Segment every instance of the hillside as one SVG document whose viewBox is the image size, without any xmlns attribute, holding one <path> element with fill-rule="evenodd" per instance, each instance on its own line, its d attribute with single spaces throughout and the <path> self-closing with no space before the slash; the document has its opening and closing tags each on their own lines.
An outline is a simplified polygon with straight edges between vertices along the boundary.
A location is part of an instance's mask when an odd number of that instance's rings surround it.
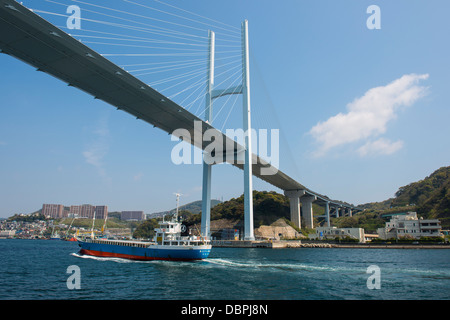
<svg viewBox="0 0 450 320">
<path fill-rule="evenodd" d="M 285 196 L 274 192 L 265 192 L 253 191 L 253 202 L 254 224 L 255 228 L 257 228 L 261 225 L 268 225 L 280 218 L 289 218 L 289 202 Z M 244 196 L 242 195 L 238 198 L 233 198 L 225 202 L 218 205 L 211 211 L 211 219 L 220 219 L 243 220 L 244 216 Z"/>
<path fill-rule="evenodd" d="M 397 206 L 412 205 L 421 206 L 431 198 L 439 195 L 441 191 L 450 181 L 450 167 L 442 167 L 434 172 L 429 176 L 424 179 L 399 188 L 392 202 L 392 206 Z"/>
<path fill-rule="evenodd" d="M 417 213 L 425 218 L 436 219 L 440 219 L 443 229 L 450 229 L 450 181 L 447 181 L 439 188 L 434 191 L 426 201 L 417 208 Z"/>
<path fill-rule="evenodd" d="M 450 166 L 440 168 L 427 177 L 422 180 L 400 187 L 393 198 L 380 202 L 372 203 L 361 205 L 362 208 L 368 209 L 373 212 L 384 213 L 411 211 L 417 211 L 418 215 L 424 218 L 440 219 L 443 229 L 448 229 L 450 226 Z"/>
<path fill-rule="evenodd" d="M 289 202 L 284 196 L 275 192 L 257 191 L 253 191 L 253 198 L 254 226 L 256 228 L 263 224 L 268 225 L 280 218 L 289 217 Z M 231 199 L 222 203 L 217 204 L 211 211 L 211 220 L 217 220 L 224 219 L 232 221 L 242 221 L 244 218 L 244 195 L 239 196 L 241 197 Z M 186 224 L 190 225 L 195 224 L 200 222 L 201 218 L 201 214 L 196 214 L 187 219 Z"/>
<path fill-rule="evenodd" d="M 258 228 L 263 225 L 270 225 L 281 218 L 288 220 L 290 219 L 290 208 L 289 199 L 283 195 L 273 191 L 253 191 L 253 205 L 254 227 Z M 232 221 L 234 225 L 239 225 L 243 224 L 244 216 L 244 195 L 239 196 L 241 197 L 231 199 L 218 204 L 211 210 L 211 221 L 222 220 Z M 185 221 L 187 225 L 192 225 L 200 223 L 201 219 L 201 214 L 197 214 L 191 216 Z M 315 215 L 320 215 L 324 213 L 324 208 L 317 205 L 318 204 L 313 204 L 313 210 Z"/>
</svg>

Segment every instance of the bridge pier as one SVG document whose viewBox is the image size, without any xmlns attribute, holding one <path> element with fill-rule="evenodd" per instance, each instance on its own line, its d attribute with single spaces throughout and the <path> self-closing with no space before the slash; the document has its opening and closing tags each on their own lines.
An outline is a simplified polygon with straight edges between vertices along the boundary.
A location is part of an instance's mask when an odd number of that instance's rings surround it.
<svg viewBox="0 0 450 320">
<path fill-rule="evenodd" d="M 316 196 L 308 195 L 306 195 L 300 198 L 302 209 L 303 216 L 306 228 L 313 228 L 313 210 L 312 205 L 313 201 L 317 200 Z"/>
<path fill-rule="evenodd" d="M 344 207 L 342 207 L 341 210 L 341 216 L 343 217 L 347 216 L 351 216 L 351 212 L 350 208 Z"/>
<path fill-rule="evenodd" d="M 284 191 L 285 196 L 289 198 L 290 206 L 290 218 L 291 222 L 293 222 L 295 226 L 301 229 L 302 225 L 301 223 L 300 204 L 300 197 L 304 195 L 306 191 L 302 190 L 293 190 L 289 191 Z"/>
<path fill-rule="evenodd" d="M 330 227 L 330 211 L 329 202 L 327 202 L 329 201 L 325 202 L 325 214 L 327 223 L 327 227 Z"/>
</svg>

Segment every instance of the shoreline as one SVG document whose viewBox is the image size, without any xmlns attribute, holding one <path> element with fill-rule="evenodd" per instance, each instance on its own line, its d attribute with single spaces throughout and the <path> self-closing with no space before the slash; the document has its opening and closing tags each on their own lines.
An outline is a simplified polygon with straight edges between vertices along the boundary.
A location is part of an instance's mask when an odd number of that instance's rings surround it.
<svg viewBox="0 0 450 320">
<path fill-rule="evenodd" d="M 258 241 L 258 240 L 253 241 L 247 240 L 213 240 L 212 243 L 213 249 L 214 247 L 223 248 L 267 248 L 271 249 L 284 248 L 331 248 L 354 249 L 450 249 L 450 245 L 446 244 L 365 244 L 361 243 L 357 244 L 324 243 L 303 242 L 300 240 L 279 240 L 275 241 L 263 240 Z"/>
<path fill-rule="evenodd" d="M 325 242 L 323 243 L 298 240 L 219 240 L 212 240 L 212 247 L 223 248 L 265 248 L 269 249 L 296 248 L 330 248 L 353 249 L 450 249 L 450 244 L 384 244 L 346 243 L 329 243 Z M 38 239 L 18 238 L 0 238 L 0 240 L 39 240 L 56 241 L 49 239 L 42 238 Z"/>
<path fill-rule="evenodd" d="M 334 244 L 331 246 L 338 248 L 359 248 L 382 249 L 450 249 L 450 245 L 445 245 L 425 244 L 389 244 L 391 245 L 383 244 L 353 244 L 355 245 L 349 244 Z"/>
</svg>

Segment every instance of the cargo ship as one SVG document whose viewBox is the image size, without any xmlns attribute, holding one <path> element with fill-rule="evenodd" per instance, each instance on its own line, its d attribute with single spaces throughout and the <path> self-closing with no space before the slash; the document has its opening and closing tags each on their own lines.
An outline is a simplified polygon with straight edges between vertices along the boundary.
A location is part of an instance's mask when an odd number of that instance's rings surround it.
<svg viewBox="0 0 450 320">
<path fill-rule="evenodd" d="M 209 256 L 211 249 L 211 241 L 207 237 L 191 235 L 181 236 L 186 230 L 186 226 L 178 221 L 178 194 L 177 197 L 177 213 L 168 221 L 163 221 L 159 223 L 159 228 L 155 228 L 155 235 L 152 241 L 122 240 L 117 240 L 91 237 L 83 240 L 78 239 L 78 243 L 81 248 L 80 255 L 89 255 L 99 257 L 110 257 L 144 261 L 149 260 L 164 260 L 181 261 L 202 260 Z"/>
</svg>

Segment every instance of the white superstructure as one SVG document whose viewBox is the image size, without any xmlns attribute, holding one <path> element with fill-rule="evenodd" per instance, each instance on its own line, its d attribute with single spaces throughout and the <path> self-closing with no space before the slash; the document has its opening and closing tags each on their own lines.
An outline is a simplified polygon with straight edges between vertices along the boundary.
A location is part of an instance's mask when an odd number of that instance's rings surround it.
<svg viewBox="0 0 450 320">
<path fill-rule="evenodd" d="M 377 231 L 380 239 L 403 238 L 411 238 L 418 239 L 422 237 L 439 237 L 443 236 L 441 232 L 441 227 L 439 219 L 428 219 L 418 218 L 416 212 L 409 212 L 405 214 L 394 216 L 386 224 L 384 228 L 379 228 Z"/>
</svg>

